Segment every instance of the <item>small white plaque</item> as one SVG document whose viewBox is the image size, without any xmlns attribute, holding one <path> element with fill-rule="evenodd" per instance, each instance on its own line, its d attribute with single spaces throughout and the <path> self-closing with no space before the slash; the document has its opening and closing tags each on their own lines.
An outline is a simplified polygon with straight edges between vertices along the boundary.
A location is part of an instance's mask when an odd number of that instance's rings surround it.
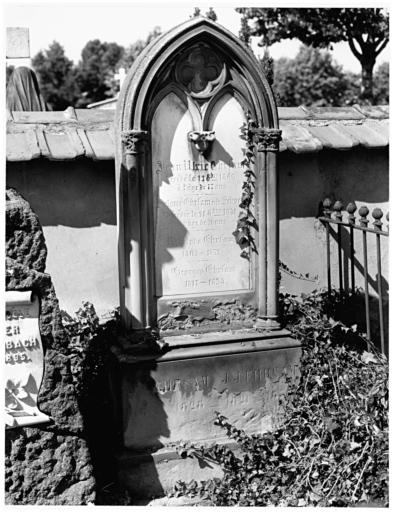
<svg viewBox="0 0 393 512">
<path fill-rule="evenodd" d="M 44 366 L 44 353 L 39 328 L 39 299 L 33 295 L 31 291 L 12 291 L 6 292 L 5 353 L 5 423 L 8 428 L 24 426 L 51 421 L 48 416 L 39 411 L 37 404 L 38 393 L 43 378 Z"/>
</svg>

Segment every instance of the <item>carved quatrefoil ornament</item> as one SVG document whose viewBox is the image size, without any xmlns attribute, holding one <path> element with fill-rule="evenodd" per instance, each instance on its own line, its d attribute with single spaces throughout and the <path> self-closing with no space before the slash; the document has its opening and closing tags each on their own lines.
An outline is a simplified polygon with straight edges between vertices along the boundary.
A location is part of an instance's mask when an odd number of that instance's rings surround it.
<svg viewBox="0 0 393 512">
<path fill-rule="evenodd" d="M 193 48 L 179 59 L 175 70 L 176 80 L 185 87 L 192 97 L 196 99 L 207 99 L 211 97 L 224 85 L 226 78 L 226 67 L 212 50 L 206 46 L 201 44 Z"/>
<path fill-rule="evenodd" d="M 188 134 L 188 139 L 193 142 L 199 153 L 204 154 L 209 147 L 209 143 L 215 140 L 215 131 L 193 131 Z"/>
</svg>

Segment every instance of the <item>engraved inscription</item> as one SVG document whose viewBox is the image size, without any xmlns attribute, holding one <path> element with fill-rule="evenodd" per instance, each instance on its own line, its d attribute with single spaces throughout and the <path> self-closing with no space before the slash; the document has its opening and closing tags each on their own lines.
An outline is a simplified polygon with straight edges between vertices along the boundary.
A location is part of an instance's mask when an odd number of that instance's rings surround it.
<svg viewBox="0 0 393 512">
<path fill-rule="evenodd" d="M 37 397 L 43 374 L 44 357 L 39 328 L 39 301 L 28 291 L 22 292 L 12 291 L 6 293 L 5 334 L 5 364 L 4 368 L 5 384 L 5 422 L 8 427 L 16 427 L 22 425 L 30 425 L 47 421 L 48 417 L 40 412 L 37 406 Z"/>
<path fill-rule="evenodd" d="M 199 154 L 187 137 L 193 129 L 191 116 L 180 99 L 171 92 L 156 109 L 152 125 L 153 174 L 155 209 L 156 296 L 214 293 L 229 291 L 245 291 L 251 288 L 251 274 L 250 263 L 239 255 L 239 249 L 233 235 L 238 216 L 244 178 L 242 142 L 239 136 L 239 127 L 243 124 L 244 114 L 238 102 L 233 97 L 223 99 L 212 111 L 212 128 L 215 132 L 216 137 L 205 157 Z M 161 128 L 165 123 L 165 131 Z"/>
</svg>

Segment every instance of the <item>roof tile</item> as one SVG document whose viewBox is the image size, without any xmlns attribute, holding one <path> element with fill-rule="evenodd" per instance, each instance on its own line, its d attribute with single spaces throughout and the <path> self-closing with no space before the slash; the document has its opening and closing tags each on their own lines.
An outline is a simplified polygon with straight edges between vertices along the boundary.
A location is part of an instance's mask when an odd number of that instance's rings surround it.
<svg viewBox="0 0 393 512">
<path fill-rule="evenodd" d="M 387 146 L 388 142 L 384 137 L 374 130 L 371 129 L 365 124 L 361 125 L 344 125 L 340 128 L 348 133 L 356 139 L 357 139 L 362 146 L 369 148 L 377 148 Z"/>
<path fill-rule="evenodd" d="M 385 119 L 389 118 L 389 106 L 387 105 L 375 106 L 363 106 L 355 105 L 355 108 L 368 118 L 371 119 Z"/>
<path fill-rule="evenodd" d="M 388 141 L 389 141 L 389 125 L 387 122 L 383 122 L 371 120 L 367 122 L 367 126 L 378 133 Z"/>
<path fill-rule="evenodd" d="M 39 147 L 41 152 L 41 155 L 44 157 L 50 158 L 51 154 L 42 128 L 38 128 L 36 131 L 37 138 Z"/>
<path fill-rule="evenodd" d="M 73 159 L 84 154 L 84 150 L 80 151 L 82 145 L 75 146 L 72 135 L 70 138 L 69 133 L 60 133 L 44 132 L 45 137 L 51 156 L 48 158 L 55 160 L 66 160 Z"/>
<path fill-rule="evenodd" d="M 366 117 L 356 109 L 352 107 L 303 107 L 307 113 L 311 115 L 315 119 L 324 119 L 339 120 L 350 119 L 352 120 L 363 119 Z"/>
<path fill-rule="evenodd" d="M 90 110 L 86 109 L 76 109 L 75 111 L 77 118 L 79 122 L 113 122 L 115 117 L 115 110 L 97 109 Z"/>
<path fill-rule="evenodd" d="M 305 112 L 303 108 L 297 107 L 278 107 L 278 114 L 279 120 L 292 120 L 309 119 L 311 116 Z"/>
<path fill-rule="evenodd" d="M 95 157 L 94 152 L 86 135 L 86 130 L 81 129 L 77 129 L 77 133 L 80 139 L 85 151 L 85 156 L 89 158 L 93 158 Z"/>
<path fill-rule="evenodd" d="M 41 152 L 38 144 L 36 135 L 34 131 L 30 131 L 25 133 L 15 134 L 8 134 L 7 138 L 6 157 L 8 161 L 25 161 L 40 157 Z"/>
<path fill-rule="evenodd" d="M 353 146 L 358 144 L 358 142 L 355 143 L 352 137 L 344 133 L 340 129 L 340 125 L 336 124 L 332 124 L 325 126 L 307 126 L 307 130 L 317 139 L 322 143 L 323 147 L 327 148 L 343 150 L 351 149 Z"/>
<path fill-rule="evenodd" d="M 317 152 L 321 150 L 323 146 L 321 142 L 317 139 L 313 137 L 311 133 L 303 126 L 299 126 L 290 124 L 285 122 L 281 123 L 283 141 L 287 148 L 297 153 L 302 153 Z"/>
<path fill-rule="evenodd" d="M 114 145 L 111 138 L 109 130 L 91 130 L 86 131 L 86 135 L 93 150 L 95 156 L 93 156 L 94 159 L 103 160 L 109 160 L 114 159 Z"/>
</svg>

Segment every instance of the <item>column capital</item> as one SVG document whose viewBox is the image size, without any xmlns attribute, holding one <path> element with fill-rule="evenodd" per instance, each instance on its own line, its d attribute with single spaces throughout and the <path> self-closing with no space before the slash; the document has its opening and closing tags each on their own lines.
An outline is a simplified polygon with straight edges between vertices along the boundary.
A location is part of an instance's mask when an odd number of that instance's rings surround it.
<svg viewBox="0 0 393 512">
<path fill-rule="evenodd" d="M 279 148 L 279 143 L 282 138 L 282 131 L 277 129 L 259 128 L 254 131 L 255 140 L 257 147 L 258 152 L 264 151 L 273 152 L 278 152 Z"/>
<path fill-rule="evenodd" d="M 125 130 L 121 132 L 121 138 L 123 146 L 125 150 L 125 154 L 134 155 L 145 152 L 149 135 L 148 131 L 134 130 Z"/>
</svg>

